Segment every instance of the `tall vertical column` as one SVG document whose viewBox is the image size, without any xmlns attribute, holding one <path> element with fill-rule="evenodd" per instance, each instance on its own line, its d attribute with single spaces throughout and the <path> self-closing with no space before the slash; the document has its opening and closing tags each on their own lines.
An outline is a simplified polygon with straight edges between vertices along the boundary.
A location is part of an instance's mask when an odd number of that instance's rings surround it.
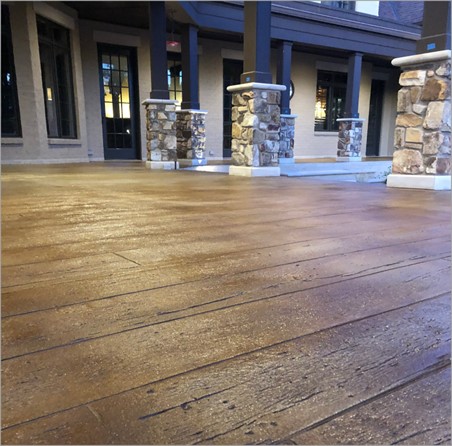
<svg viewBox="0 0 452 446">
<path fill-rule="evenodd" d="M 181 166 L 206 165 L 205 150 L 205 124 L 207 112 L 200 110 L 199 95 L 198 47 L 197 28 L 190 24 L 185 24 L 182 28 L 181 50 L 182 54 L 182 98 L 181 110 L 176 111 L 177 119 L 177 156 Z"/>
<path fill-rule="evenodd" d="M 166 22 L 165 1 L 149 1 L 149 25 L 151 72 L 151 86 L 150 99 L 143 100 L 146 112 L 147 157 L 146 166 L 152 169 L 159 169 L 172 170 L 178 167 L 177 160 L 176 117 L 176 105 L 177 101 L 169 100 L 169 96 L 167 76 L 166 29 Z"/>
<path fill-rule="evenodd" d="M 291 114 L 290 103 L 290 80 L 291 76 L 292 42 L 284 41 L 278 42 L 278 59 L 276 83 L 285 86 L 286 90 L 281 92 L 281 102 L 280 127 L 279 160 L 279 164 L 287 164 L 294 163 L 294 146 L 295 124 L 295 119 L 297 115 Z"/>
<path fill-rule="evenodd" d="M 240 80 L 242 84 L 251 82 L 262 83 L 272 83 L 272 78 L 270 68 L 271 19 L 271 1 L 244 1 L 244 73 L 242 73 Z"/>
<path fill-rule="evenodd" d="M 229 170 L 229 175 L 252 176 L 280 176 L 279 164 L 280 122 L 280 108 L 281 92 L 287 88 L 283 85 L 271 84 L 272 76 L 270 72 L 271 10 L 271 2 L 247 1 L 244 4 L 244 72 L 241 76 L 241 84 L 227 87 L 227 90 L 233 93 L 232 102 L 232 165 Z"/>
<path fill-rule="evenodd" d="M 359 114 L 358 110 L 361 75 L 362 67 L 362 53 L 355 53 L 349 56 L 347 86 L 345 108 L 345 117 L 337 120 L 339 124 L 338 144 L 337 157 L 337 161 L 361 161 L 362 132 L 364 120 L 359 118 Z"/>
<path fill-rule="evenodd" d="M 166 19 L 165 2 L 161 1 L 149 1 L 149 26 L 150 48 L 151 74 L 151 80 L 152 88 L 150 95 L 150 99 L 169 99 L 169 94 L 167 80 L 167 63 L 166 40 Z"/>
</svg>

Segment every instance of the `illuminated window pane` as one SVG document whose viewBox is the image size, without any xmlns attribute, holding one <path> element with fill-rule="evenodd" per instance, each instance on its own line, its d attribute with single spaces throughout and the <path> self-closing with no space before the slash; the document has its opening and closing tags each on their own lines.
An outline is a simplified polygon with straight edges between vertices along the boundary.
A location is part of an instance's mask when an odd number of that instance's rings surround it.
<svg viewBox="0 0 452 446">
<path fill-rule="evenodd" d="M 105 114 L 107 118 L 112 118 L 114 117 L 113 108 L 113 104 L 108 102 L 105 102 Z"/>
<path fill-rule="evenodd" d="M 129 97 L 129 89 L 127 88 L 121 88 L 121 101 L 124 102 L 130 102 Z"/>
<path fill-rule="evenodd" d="M 130 104 L 126 103 L 124 103 L 121 105 L 122 111 L 122 115 L 121 117 L 126 119 L 130 118 Z"/>
</svg>

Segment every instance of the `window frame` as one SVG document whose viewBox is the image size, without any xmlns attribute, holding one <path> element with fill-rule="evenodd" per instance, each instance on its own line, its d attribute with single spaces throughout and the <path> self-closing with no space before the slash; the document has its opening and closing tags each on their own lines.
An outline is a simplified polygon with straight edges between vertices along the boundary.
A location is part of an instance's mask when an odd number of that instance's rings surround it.
<svg viewBox="0 0 452 446">
<path fill-rule="evenodd" d="M 14 54 L 12 42 L 12 35 L 9 9 L 7 5 L 1 5 L 2 23 L 2 28 L 1 32 L 2 36 L 2 116 L 1 134 L 2 138 L 22 138 L 22 133 L 19 99 L 18 98 L 17 81 L 14 59 Z M 6 93 L 8 90 L 4 88 L 4 75 L 6 83 L 6 76 L 8 73 L 10 77 L 11 89 L 9 93 L 10 107 L 12 107 L 12 116 L 7 120 L 12 122 L 13 131 L 6 133 L 5 131 L 6 117 L 3 111 L 3 107 L 7 107 Z"/>
<path fill-rule="evenodd" d="M 322 121 L 325 123 L 323 128 L 318 127 L 320 119 L 315 116 L 316 110 L 314 112 L 314 133 L 327 132 L 332 133 L 338 131 L 339 127 L 336 119 L 342 118 L 345 111 L 345 104 L 347 84 L 347 73 L 338 71 L 322 70 L 318 69 L 317 73 L 316 96 L 315 100 L 316 108 L 319 101 L 319 89 L 323 88 L 327 88 L 327 93 L 325 113 L 325 117 Z M 333 117 L 335 108 L 331 104 L 335 104 L 337 99 L 342 99 L 342 112 L 337 114 Z M 330 76 L 330 80 L 321 79 L 321 75 L 326 75 Z M 342 95 L 337 93 L 342 89 Z M 344 79 L 338 79 L 342 77 Z"/>
<path fill-rule="evenodd" d="M 181 53 L 175 52 L 167 52 L 167 72 L 168 84 L 169 100 L 176 100 L 182 103 L 182 75 L 183 77 L 182 68 Z M 175 68 L 178 65 L 180 65 L 180 76 L 173 76 L 170 72 L 171 68 Z M 171 90 L 171 85 L 170 78 L 174 79 L 174 83 L 175 87 Z M 180 90 L 176 84 L 176 79 L 180 79 Z"/>
<path fill-rule="evenodd" d="M 36 15 L 38 34 L 38 40 L 44 101 L 46 117 L 46 125 L 48 138 L 57 139 L 77 139 L 78 130 L 76 110 L 71 38 L 71 30 L 40 15 Z M 54 37 L 59 33 L 62 37 L 59 42 Z M 39 33 L 45 27 L 47 35 Z M 64 63 L 58 64 L 58 58 L 64 59 Z M 48 104 L 49 100 L 53 102 L 52 110 Z M 63 90 L 66 95 L 65 99 L 62 94 Z M 51 110 L 54 115 L 49 117 Z"/>
</svg>

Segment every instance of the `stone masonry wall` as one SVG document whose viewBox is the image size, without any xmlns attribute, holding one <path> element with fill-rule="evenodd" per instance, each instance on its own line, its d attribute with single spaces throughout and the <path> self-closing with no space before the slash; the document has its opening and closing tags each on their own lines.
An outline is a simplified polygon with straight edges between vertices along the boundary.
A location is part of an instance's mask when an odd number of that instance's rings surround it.
<svg viewBox="0 0 452 446">
<path fill-rule="evenodd" d="M 234 92 L 232 99 L 232 141 L 231 145 L 232 151 L 232 163 L 236 165 L 257 167 L 262 166 L 279 166 L 278 157 L 280 145 L 280 91 L 253 88 Z"/>
<path fill-rule="evenodd" d="M 294 158 L 294 146 L 295 124 L 295 115 L 280 115 L 280 134 L 279 151 L 278 158 Z"/>
<path fill-rule="evenodd" d="M 191 110 L 181 110 L 176 112 L 177 117 L 176 121 L 177 151 L 177 157 L 180 159 L 205 159 L 205 130 L 206 112 L 202 112 Z"/>
<path fill-rule="evenodd" d="M 350 119 L 343 118 L 339 119 L 338 118 L 339 124 L 337 154 L 338 157 L 347 157 L 352 158 L 357 157 L 361 157 L 361 154 L 363 119 L 352 118 Z"/>
<path fill-rule="evenodd" d="M 415 66 L 405 66 L 399 80 L 401 88 L 398 93 L 396 126 L 395 133 L 395 149 L 392 169 L 393 173 L 409 174 L 450 174 L 451 157 L 451 118 L 450 79 L 451 65 L 450 60 L 423 63 Z"/>
<path fill-rule="evenodd" d="M 175 101 L 155 100 L 149 99 L 143 102 L 146 110 L 147 155 L 147 161 L 177 161 L 177 156 L 176 149 L 177 145 L 176 134 L 176 108 Z"/>
</svg>

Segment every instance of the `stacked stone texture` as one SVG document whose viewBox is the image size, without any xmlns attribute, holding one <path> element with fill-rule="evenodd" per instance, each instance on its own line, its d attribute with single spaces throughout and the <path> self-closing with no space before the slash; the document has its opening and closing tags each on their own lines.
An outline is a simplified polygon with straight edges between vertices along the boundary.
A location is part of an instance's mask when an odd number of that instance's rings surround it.
<svg viewBox="0 0 452 446">
<path fill-rule="evenodd" d="M 205 112 L 198 113 L 194 111 L 188 111 L 182 110 L 176 112 L 177 118 L 176 122 L 177 150 L 177 157 L 180 159 L 205 159 L 205 126 L 206 116 Z"/>
<path fill-rule="evenodd" d="M 361 157 L 362 131 L 363 121 L 351 120 L 343 120 L 339 121 L 339 125 L 337 153 L 337 157 Z"/>
<path fill-rule="evenodd" d="M 174 103 L 166 103 L 158 101 L 155 103 L 145 103 L 146 111 L 147 147 L 147 161 L 176 161 L 177 157 L 176 148 L 177 148 L 176 129 L 176 107 Z"/>
<path fill-rule="evenodd" d="M 279 166 L 278 157 L 280 145 L 280 91 L 253 88 L 251 89 L 234 92 L 232 99 L 232 141 L 231 145 L 232 151 L 232 164 L 242 166 Z"/>
<path fill-rule="evenodd" d="M 450 77 L 451 65 L 449 60 L 425 63 L 415 66 L 405 67 L 399 81 L 402 88 L 398 92 L 396 128 L 395 133 L 395 149 L 392 169 L 393 173 L 409 174 L 450 174 L 451 156 L 451 120 Z"/>
<path fill-rule="evenodd" d="M 295 118 L 290 116 L 284 115 L 280 115 L 280 131 L 279 154 L 279 158 L 294 158 L 294 146 L 295 124 Z"/>
</svg>

